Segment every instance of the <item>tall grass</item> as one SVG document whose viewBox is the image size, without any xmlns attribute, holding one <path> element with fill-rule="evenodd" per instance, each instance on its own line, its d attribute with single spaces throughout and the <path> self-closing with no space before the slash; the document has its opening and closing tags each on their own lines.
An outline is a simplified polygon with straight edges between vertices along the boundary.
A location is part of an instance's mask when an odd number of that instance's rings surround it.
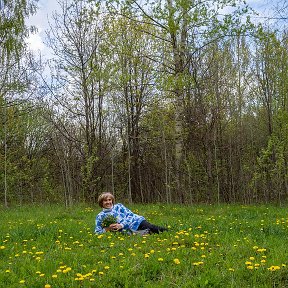
<svg viewBox="0 0 288 288">
<path fill-rule="evenodd" d="M 27 206 L 0 210 L 0 242 L 0 287 L 58 287 L 203 287 L 288 287 L 288 230 L 288 216 L 287 207 L 224 205 L 215 206 L 209 205 L 186 206 L 172 205 L 134 205 L 129 207 L 135 212 L 144 216 L 153 223 L 170 227 L 169 231 L 161 234 L 144 236 L 115 233 L 106 233 L 100 236 L 93 233 L 95 216 L 101 210 L 96 207 L 77 206 L 67 209 L 60 206 Z"/>
</svg>

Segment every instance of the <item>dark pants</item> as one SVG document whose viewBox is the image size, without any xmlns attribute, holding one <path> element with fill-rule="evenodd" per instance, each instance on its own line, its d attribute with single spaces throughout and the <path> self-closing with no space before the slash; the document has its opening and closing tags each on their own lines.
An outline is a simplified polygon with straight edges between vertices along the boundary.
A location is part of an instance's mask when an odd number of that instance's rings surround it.
<svg viewBox="0 0 288 288">
<path fill-rule="evenodd" d="M 168 229 L 163 227 L 157 226 L 148 222 L 149 221 L 143 220 L 140 224 L 137 230 L 142 230 L 149 229 L 150 233 L 155 233 L 159 234 L 159 232 L 167 231 Z"/>
</svg>

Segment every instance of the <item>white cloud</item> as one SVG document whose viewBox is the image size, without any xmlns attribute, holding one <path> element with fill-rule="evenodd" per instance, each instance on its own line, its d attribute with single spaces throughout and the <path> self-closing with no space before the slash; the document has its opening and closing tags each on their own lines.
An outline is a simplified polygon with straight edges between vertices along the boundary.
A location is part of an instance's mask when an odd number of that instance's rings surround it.
<svg viewBox="0 0 288 288">
<path fill-rule="evenodd" d="M 44 44 L 41 36 L 40 35 L 41 30 L 39 27 L 37 33 L 33 34 L 32 33 L 26 41 L 29 47 L 32 51 L 43 51 L 45 48 L 45 44 Z"/>
<path fill-rule="evenodd" d="M 51 53 L 50 49 L 44 43 L 46 35 L 45 30 L 47 30 L 49 27 L 48 19 L 51 18 L 53 12 L 59 9 L 59 4 L 58 6 L 57 0 L 39 0 L 38 4 L 38 8 L 37 12 L 26 20 L 26 24 L 29 26 L 34 26 L 38 29 L 35 33 L 31 34 L 27 40 L 28 48 L 34 51 L 39 51 L 45 56 L 49 57 Z"/>
</svg>

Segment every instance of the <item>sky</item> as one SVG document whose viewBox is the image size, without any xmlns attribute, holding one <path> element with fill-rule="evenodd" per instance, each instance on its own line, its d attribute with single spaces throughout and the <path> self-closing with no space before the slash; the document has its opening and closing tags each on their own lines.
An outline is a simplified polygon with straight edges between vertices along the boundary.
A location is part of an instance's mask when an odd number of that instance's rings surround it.
<svg viewBox="0 0 288 288">
<path fill-rule="evenodd" d="M 31 50 L 36 52 L 40 52 L 41 54 L 46 56 L 51 54 L 48 47 L 44 44 L 45 42 L 45 36 L 46 36 L 45 32 L 49 27 L 49 18 L 51 22 L 51 18 L 53 11 L 57 10 L 59 6 L 57 0 L 39 0 L 38 5 L 38 9 L 37 13 L 32 16 L 27 20 L 27 24 L 37 26 L 38 32 L 34 34 L 30 35 L 27 41 Z M 280 16 L 274 14 L 275 9 L 274 9 L 281 0 L 246 0 L 247 3 L 255 10 L 259 12 L 259 16 L 254 18 L 255 21 L 267 21 L 267 17 L 275 17 Z M 281 1 L 284 3 L 284 0 Z"/>
</svg>

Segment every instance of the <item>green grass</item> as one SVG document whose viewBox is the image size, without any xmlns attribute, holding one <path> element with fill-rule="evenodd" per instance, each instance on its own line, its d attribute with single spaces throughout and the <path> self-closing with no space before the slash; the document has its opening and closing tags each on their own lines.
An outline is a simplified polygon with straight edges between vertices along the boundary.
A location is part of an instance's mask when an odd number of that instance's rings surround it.
<svg viewBox="0 0 288 288">
<path fill-rule="evenodd" d="M 93 233 L 95 216 L 101 210 L 97 207 L 79 206 L 68 209 L 60 206 L 27 206 L 0 210 L 0 287 L 58 287 L 138 287 L 283 287 L 288 287 L 288 216 L 287 207 L 266 206 L 210 205 L 181 206 L 177 205 L 137 205 L 129 206 L 133 211 L 144 216 L 154 224 L 170 226 L 170 230 L 159 235 L 140 236 L 136 235 L 125 235 L 118 233 L 106 233 L 100 236 Z"/>
</svg>

